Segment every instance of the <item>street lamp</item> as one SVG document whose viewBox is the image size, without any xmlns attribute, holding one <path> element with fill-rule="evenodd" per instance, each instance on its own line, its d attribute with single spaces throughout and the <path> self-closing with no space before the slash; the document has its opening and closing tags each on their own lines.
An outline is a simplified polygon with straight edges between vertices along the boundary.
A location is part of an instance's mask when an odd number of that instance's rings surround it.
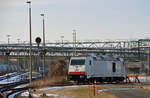
<svg viewBox="0 0 150 98">
<path fill-rule="evenodd" d="M 43 18 L 43 47 L 45 50 L 45 23 L 44 14 L 40 14 Z"/>
<path fill-rule="evenodd" d="M 30 84 L 32 80 L 32 34 L 30 33 L 32 33 L 31 29 L 32 31 L 31 24 L 31 1 L 29 1 L 25 2 L 29 4 L 29 30 L 30 44 L 30 73 L 29 78 L 30 76 Z"/>
<path fill-rule="evenodd" d="M 7 63 L 9 67 L 9 59 L 10 51 L 9 53 L 9 48 L 8 46 L 8 51 L 6 53 L 7 59 Z M 9 47 L 10 40 L 10 36 L 12 35 L 7 35 L 8 39 L 8 45 Z"/>
<path fill-rule="evenodd" d="M 45 48 L 45 25 L 44 14 L 39 14 L 42 16 L 43 20 L 43 75 L 44 77 L 45 65 L 45 51 L 46 53 Z"/>
<path fill-rule="evenodd" d="M 21 71 L 20 70 L 19 65 L 20 65 L 19 52 L 18 50 L 18 59 L 17 72 Z M 18 40 L 18 47 L 19 45 L 20 39 L 16 39 Z"/>
<path fill-rule="evenodd" d="M 76 56 L 76 30 L 73 30 L 73 34 L 72 32 L 73 36 L 73 45 L 74 51 L 73 56 Z"/>
</svg>

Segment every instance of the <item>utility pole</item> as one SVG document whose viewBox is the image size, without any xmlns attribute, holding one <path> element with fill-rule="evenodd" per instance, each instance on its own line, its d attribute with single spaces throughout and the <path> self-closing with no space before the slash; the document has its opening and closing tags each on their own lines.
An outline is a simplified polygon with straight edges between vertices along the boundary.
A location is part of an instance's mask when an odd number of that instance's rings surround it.
<svg viewBox="0 0 150 98">
<path fill-rule="evenodd" d="M 43 18 L 43 76 L 44 78 L 45 68 L 45 56 L 46 52 L 45 47 L 45 25 L 44 14 L 40 14 Z"/>
<path fill-rule="evenodd" d="M 31 21 L 31 1 L 29 1 L 25 2 L 29 4 L 29 30 L 30 44 L 30 76 L 29 74 L 30 80 L 30 84 L 32 81 L 32 34 Z"/>
<path fill-rule="evenodd" d="M 76 30 L 73 30 L 73 47 L 74 49 L 73 56 L 76 56 Z"/>
</svg>

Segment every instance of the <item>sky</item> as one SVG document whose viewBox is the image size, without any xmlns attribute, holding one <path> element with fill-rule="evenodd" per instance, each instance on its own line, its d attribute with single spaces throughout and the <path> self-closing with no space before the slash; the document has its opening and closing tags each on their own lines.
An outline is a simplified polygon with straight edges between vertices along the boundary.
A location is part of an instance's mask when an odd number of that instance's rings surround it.
<svg viewBox="0 0 150 98">
<path fill-rule="evenodd" d="M 32 4 L 32 42 L 34 42 L 36 37 L 42 37 L 42 17 L 39 15 L 44 12 L 45 16 L 46 42 L 53 42 L 61 40 L 61 36 L 64 36 L 63 40 L 67 40 L 72 41 L 72 33 L 75 28 L 77 35 L 77 40 L 120 40 L 129 39 L 150 38 L 150 0 L 31 0 Z M 28 11 L 29 5 L 25 2 L 28 0 L 0 0 L 0 43 L 7 43 L 7 35 L 11 35 L 10 40 L 11 43 L 17 42 L 17 39 L 20 39 L 20 42 L 29 41 L 29 22 Z"/>
</svg>

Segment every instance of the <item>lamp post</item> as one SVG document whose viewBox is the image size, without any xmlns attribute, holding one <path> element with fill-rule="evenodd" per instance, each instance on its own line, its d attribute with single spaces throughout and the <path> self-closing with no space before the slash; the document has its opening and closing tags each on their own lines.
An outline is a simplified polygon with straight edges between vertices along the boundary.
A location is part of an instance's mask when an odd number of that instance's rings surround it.
<svg viewBox="0 0 150 98">
<path fill-rule="evenodd" d="M 44 14 L 39 14 L 42 16 L 43 20 L 43 75 L 44 77 L 45 67 L 45 51 L 46 53 L 45 48 L 45 25 Z"/>
<path fill-rule="evenodd" d="M 45 23 L 44 14 L 40 14 L 43 18 L 43 49 L 45 49 Z"/>
<path fill-rule="evenodd" d="M 19 50 L 18 52 L 18 63 L 17 68 L 17 72 L 21 71 L 20 70 L 19 66 L 20 66 L 19 54 Z M 16 39 L 18 40 L 18 47 L 19 45 L 20 39 Z"/>
<path fill-rule="evenodd" d="M 10 42 L 10 36 L 12 35 L 7 35 L 8 39 L 8 46 Z M 7 58 L 8 66 L 9 64 L 9 58 Z M 6 54 L 9 54 L 9 46 L 8 48 L 8 52 Z M 10 55 L 6 55 L 8 56 Z"/>
<path fill-rule="evenodd" d="M 23 41 L 24 47 L 24 73 L 26 70 L 26 63 L 25 50 L 25 41 Z"/>
<path fill-rule="evenodd" d="M 9 53 L 9 48 L 8 46 L 8 51 L 6 53 L 7 59 L 7 63 L 9 67 L 9 59 L 10 51 Z M 7 35 L 8 39 L 8 45 L 9 47 L 10 39 L 11 35 Z"/>
<path fill-rule="evenodd" d="M 30 73 L 29 78 L 30 76 L 30 84 L 32 80 L 32 34 L 30 33 L 32 33 L 31 29 L 32 31 L 31 24 L 31 1 L 29 1 L 25 2 L 29 4 L 29 30 L 30 44 Z"/>
<path fill-rule="evenodd" d="M 76 30 L 73 30 L 73 45 L 74 51 L 73 56 L 76 56 Z"/>
</svg>

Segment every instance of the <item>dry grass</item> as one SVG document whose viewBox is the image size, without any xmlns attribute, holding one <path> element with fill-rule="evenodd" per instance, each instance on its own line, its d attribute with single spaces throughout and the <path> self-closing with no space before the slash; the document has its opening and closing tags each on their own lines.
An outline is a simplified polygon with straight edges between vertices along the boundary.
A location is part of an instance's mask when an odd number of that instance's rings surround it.
<svg viewBox="0 0 150 98">
<path fill-rule="evenodd" d="M 37 93 L 40 94 L 38 93 L 44 94 L 42 93 L 49 94 L 57 94 L 61 96 L 66 95 L 64 96 L 68 96 L 68 98 L 117 98 L 116 96 L 112 95 L 102 92 L 98 93 L 98 94 L 97 96 L 93 96 L 93 93 L 90 89 L 90 93 L 87 86 L 82 86 L 79 88 L 69 88 L 57 90 L 44 91 L 40 91 L 36 90 L 37 91 L 33 93 Z M 141 86 L 143 85 L 107 85 L 105 86 L 98 86 L 98 89 L 102 89 L 113 88 L 129 88 L 140 87 L 147 86 L 145 85 Z M 150 92 L 150 90 L 145 90 L 148 92 Z"/>
<path fill-rule="evenodd" d="M 147 92 L 145 93 L 150 93 L 150 89 L 138 89 L 138 91 Z"/>
<path fill-rule="evenodd" d="M 147 92 L 145 93 L 150 93 L 150 86 L 146 89 L 138 89 L 138 91 Z"/>
<path fill-rule="evenodd" d="M 107 85 L 105 86 L 98 86 L 98 89 L 102 89 L 113 88 L 132 88 L 141 87 L 150 86 L 148 85 Z"/>
<path fill-rule="evenodd" d="M 60 85 L 66 85 L 71 83 L 67 81 L 66 82 L 67 70 L 67 65 L 65 61 L 63 60 L 54 60 L 56 61 L 52 61 L 50 64 L 49 70 L 48 74 L 45 78 L 34 81 L 28 86 L 33 87 L 35 88 L 36 86 L 36 88 L 49 86 Z"/>
<path fill-rule="evenodd" d="M 71 97 L 76 98 L 117 98 L 116 96 L 112 95 L 102 92 L 98 93 L 97 96 L 93 96 L 93 92 L 91 90 L 90 93 L 87 86 L 82 86 L 79 88 L 71 88 L 56 90 L 50 91 L 52 90 L 48 91 L 38 91 L 38 90 L 34 93 L 44 93 L 49 94 L 47 93 L 53 94 L 57 94 L 61 96 L 62 95 L 70 96 L 67 98 L 73 98 Z M 98 86 L 98 89 L 102 89 L 113 88 L 127 88 L 142 87 L 146 85 L 115 85 L 109 86 L 111 85 L 108 85 L 104 86 Z M 150 94 L 150 90 L 144 90 L 145 92 L 149 92 Z"/>
<path fill-rule="evenodd" d="M 98 94 L 94 96 L 92 90 L 90 93 L 87 87 L 81 87 L 79 88 L 74 88 L 70 89 L 72 88 L 67 89 L 63 89 L 55 91 L 41 91 L 43 92 L 39 91 L 35 92 L 38 93 L 39 95 L 39 93 L 43 94 L 44 93 L 49 94 L 47 93 L 52 94 L 57 94 L 61 96 L 65 95 L 66 96 L 68 97 L 66 98 L 118 98 L 116 96 L 110 95 L 103 92 L 97 93 Z"/>
<path fill-rule="evenodd" d="M 98 93 L 94 96 L 92 91 L 89 91 L 87 87 L 80 87 L 82 88 L 77 88 L 69 90 L 65 90 L 61 93 L 64 94 L 72 96 L 75 96 L 75 98 L 117 98 L 114 96 L 112 96 L 103 92 L 99 93 Z"/>
<path fill-rule="evenodd" d="M 29 85 L 30 87 L 37 88 L 49 86 L 63 85 L 69 84 L 68 83 L 70 82 L 68 82 L 63 78 L 65 77 L 57 77 L 53 78 L 46 78 L 34 81 L 30 84 Z"/>
<path fill-rule="evenodd" d="M 63 60 L 55 60 L 57 61 L 52 61 L 50 65 L 49 72 L 48 73 L 48 77 L 54 78 L 55 77 L 60 77 L 65 76 L 63 77 L 67 76 L 67 65 L 65 61 Z"/>
</svg>

